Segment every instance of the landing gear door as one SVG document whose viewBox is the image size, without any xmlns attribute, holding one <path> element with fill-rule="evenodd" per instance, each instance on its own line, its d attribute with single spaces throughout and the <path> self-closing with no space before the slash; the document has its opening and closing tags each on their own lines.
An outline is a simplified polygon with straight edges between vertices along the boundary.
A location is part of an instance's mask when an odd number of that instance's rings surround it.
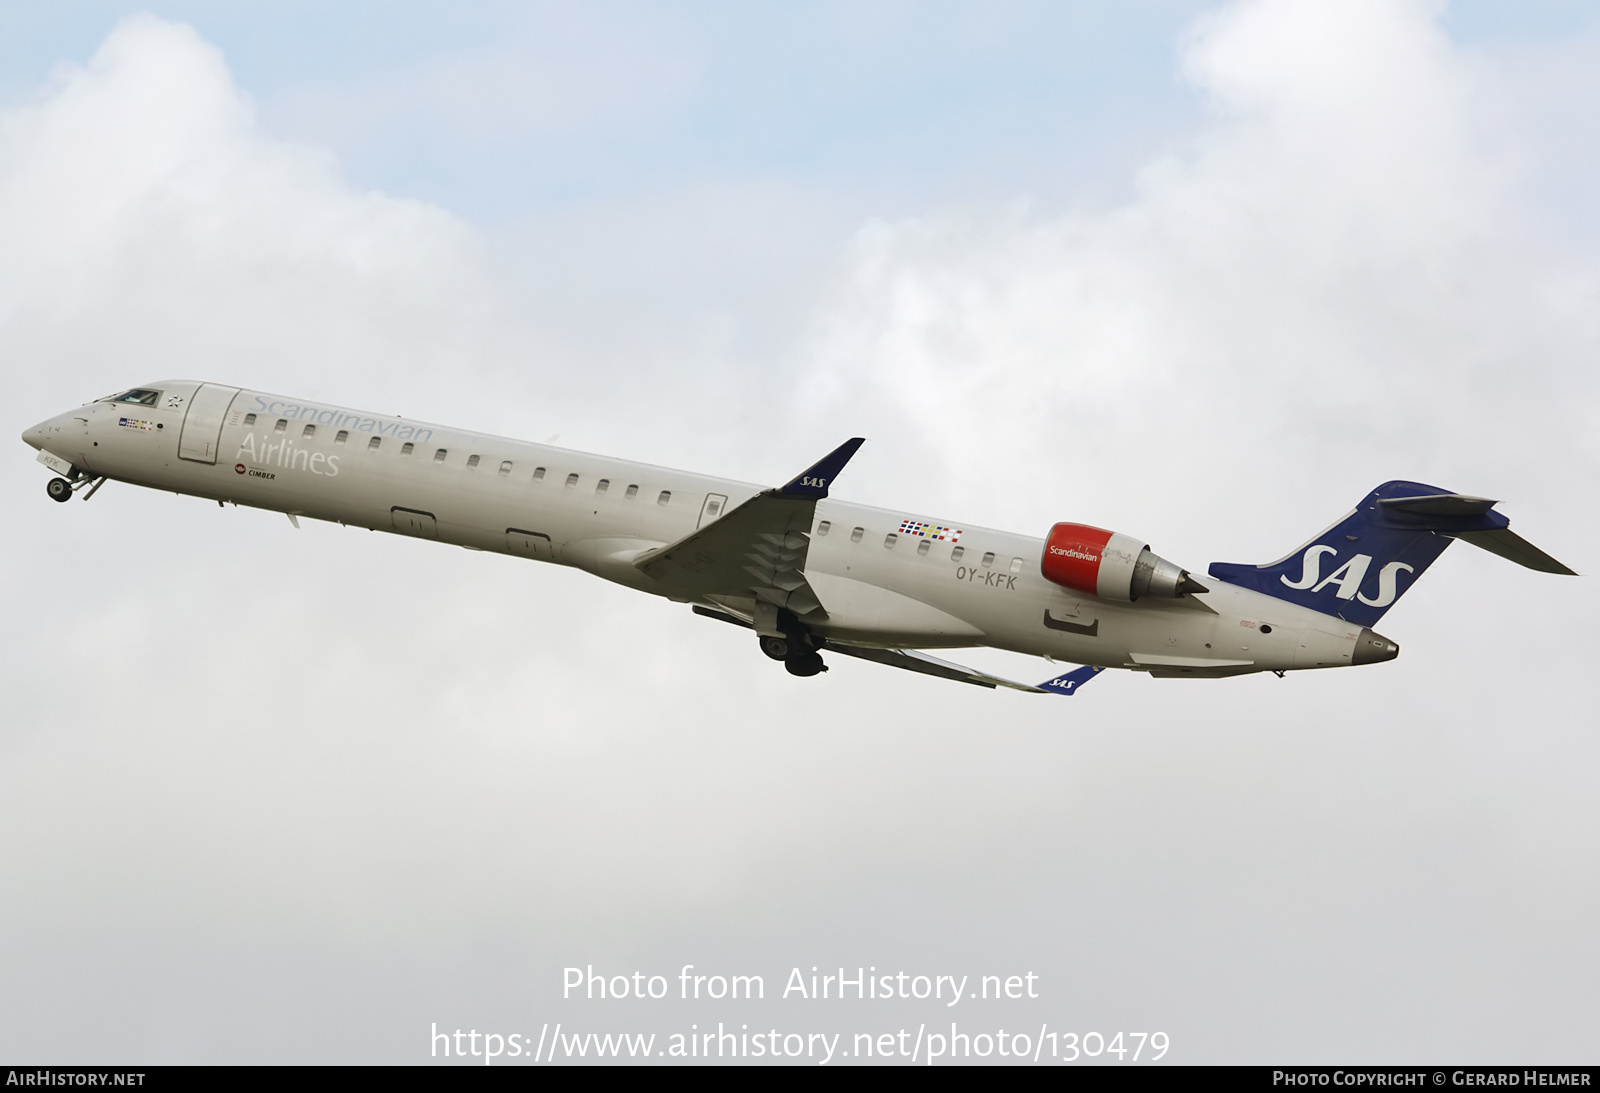
<svg viewBox="0 0 1600 1093">
<path fill-rule="evenodd" d="M 727 496 L 713 493 L 706 495 L 697 524 L 697 528 L 703 527 L 716 519 L 723 514 L 727 506 Z"/>
<path fill-rule="evenodd" d="M 513 528 L 508 528 L 506 532 L 507 542 L 507 551 L 512 554 L 547 561 L 554 561 L 554 553 L 550 537 L 544 533 Z"/>
<path fill-rule="evenodd" d="M 241 389 L 212 384 L 202 384 L 190 399 L 182 427 L 178 454 L 181 459 L 210 464 L 216 464 L 221 431 L 227 410 Z"/>
<path fill-rule="evenodd" d="M 395 506 L 391 510 L 394 530 L 399 533 L 435 540 L 439 539 L 436 517 L 430 512 Z"/>
</svg>

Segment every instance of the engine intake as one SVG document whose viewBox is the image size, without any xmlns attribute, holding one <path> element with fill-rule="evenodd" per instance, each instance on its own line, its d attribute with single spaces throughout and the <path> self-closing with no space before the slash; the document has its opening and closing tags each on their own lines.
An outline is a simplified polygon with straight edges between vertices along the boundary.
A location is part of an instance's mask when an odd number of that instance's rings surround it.
<svg viewBox="0 0 1600 1093">
<path fill-rule="evenodd" d="M 1144 596 L 1178 598 L 1190 593 L 1209 591 L 1182 568 L 1152 553 L 1147 545 L 1130 536 L 1076 523 L 1056 523 L 1046 540 L 1041 562 L 1042 575 L 1053 583 L 1110 600 L 1130 603 Z"/>
</svg>

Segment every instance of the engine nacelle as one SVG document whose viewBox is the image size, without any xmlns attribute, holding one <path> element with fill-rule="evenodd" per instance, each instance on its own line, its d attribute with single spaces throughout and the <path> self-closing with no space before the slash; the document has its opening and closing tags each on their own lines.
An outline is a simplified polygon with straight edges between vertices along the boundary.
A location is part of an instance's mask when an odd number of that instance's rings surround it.
<svg viewBox="0 0 1600 1093">
<path fill-rule="evenodd" d="M 1208 591 L 1182 568 L 1153 554 L 1147 545 L 1130 536 L 1076 523 L 1058 523 L 1053 527 L 1045 543 L 1041 564 L 1042 575 L 1053 583 L 1109 600 L 1132 602 L 1144 596 L 1178 598 L 1188 593 Z"/>
</svg>

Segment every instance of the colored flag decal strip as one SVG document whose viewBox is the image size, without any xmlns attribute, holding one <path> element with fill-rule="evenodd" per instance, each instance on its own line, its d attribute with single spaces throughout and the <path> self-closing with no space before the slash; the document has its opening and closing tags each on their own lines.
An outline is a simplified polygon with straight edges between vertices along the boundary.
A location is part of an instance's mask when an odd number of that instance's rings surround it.
<svg viewBox="0 0 1600 1093">
<path fill-rule="evenodd" d="M 920 521 L 904 520 L 899 527 L 899 534 L 909 536 L 953 543 L 959 543 L 959 537 L 965 532 L 961 530 Z"/>
</svg>

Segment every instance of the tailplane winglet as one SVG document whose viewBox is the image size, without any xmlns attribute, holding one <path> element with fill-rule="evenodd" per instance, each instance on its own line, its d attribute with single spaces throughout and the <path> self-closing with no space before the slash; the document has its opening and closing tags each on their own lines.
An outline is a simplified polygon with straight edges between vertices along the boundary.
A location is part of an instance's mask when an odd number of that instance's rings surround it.
<svg viewBox="0 0 1600 1093">
<path fill-rule="evenodd" d="M 1086 666 L 1046 681 L 1038 685 L 1039 690 L 1071 697 L 1079 688 L 1105 669 L 1098 666 Z"/>
<path fill-rule="evenodd" d="M 820 500 L 827 497 L 829 485 L 864 442 L 864 438 L 857 437 L 847 441 L 777 491 L 781 496 L 813 500 Z"/>
</svg>

